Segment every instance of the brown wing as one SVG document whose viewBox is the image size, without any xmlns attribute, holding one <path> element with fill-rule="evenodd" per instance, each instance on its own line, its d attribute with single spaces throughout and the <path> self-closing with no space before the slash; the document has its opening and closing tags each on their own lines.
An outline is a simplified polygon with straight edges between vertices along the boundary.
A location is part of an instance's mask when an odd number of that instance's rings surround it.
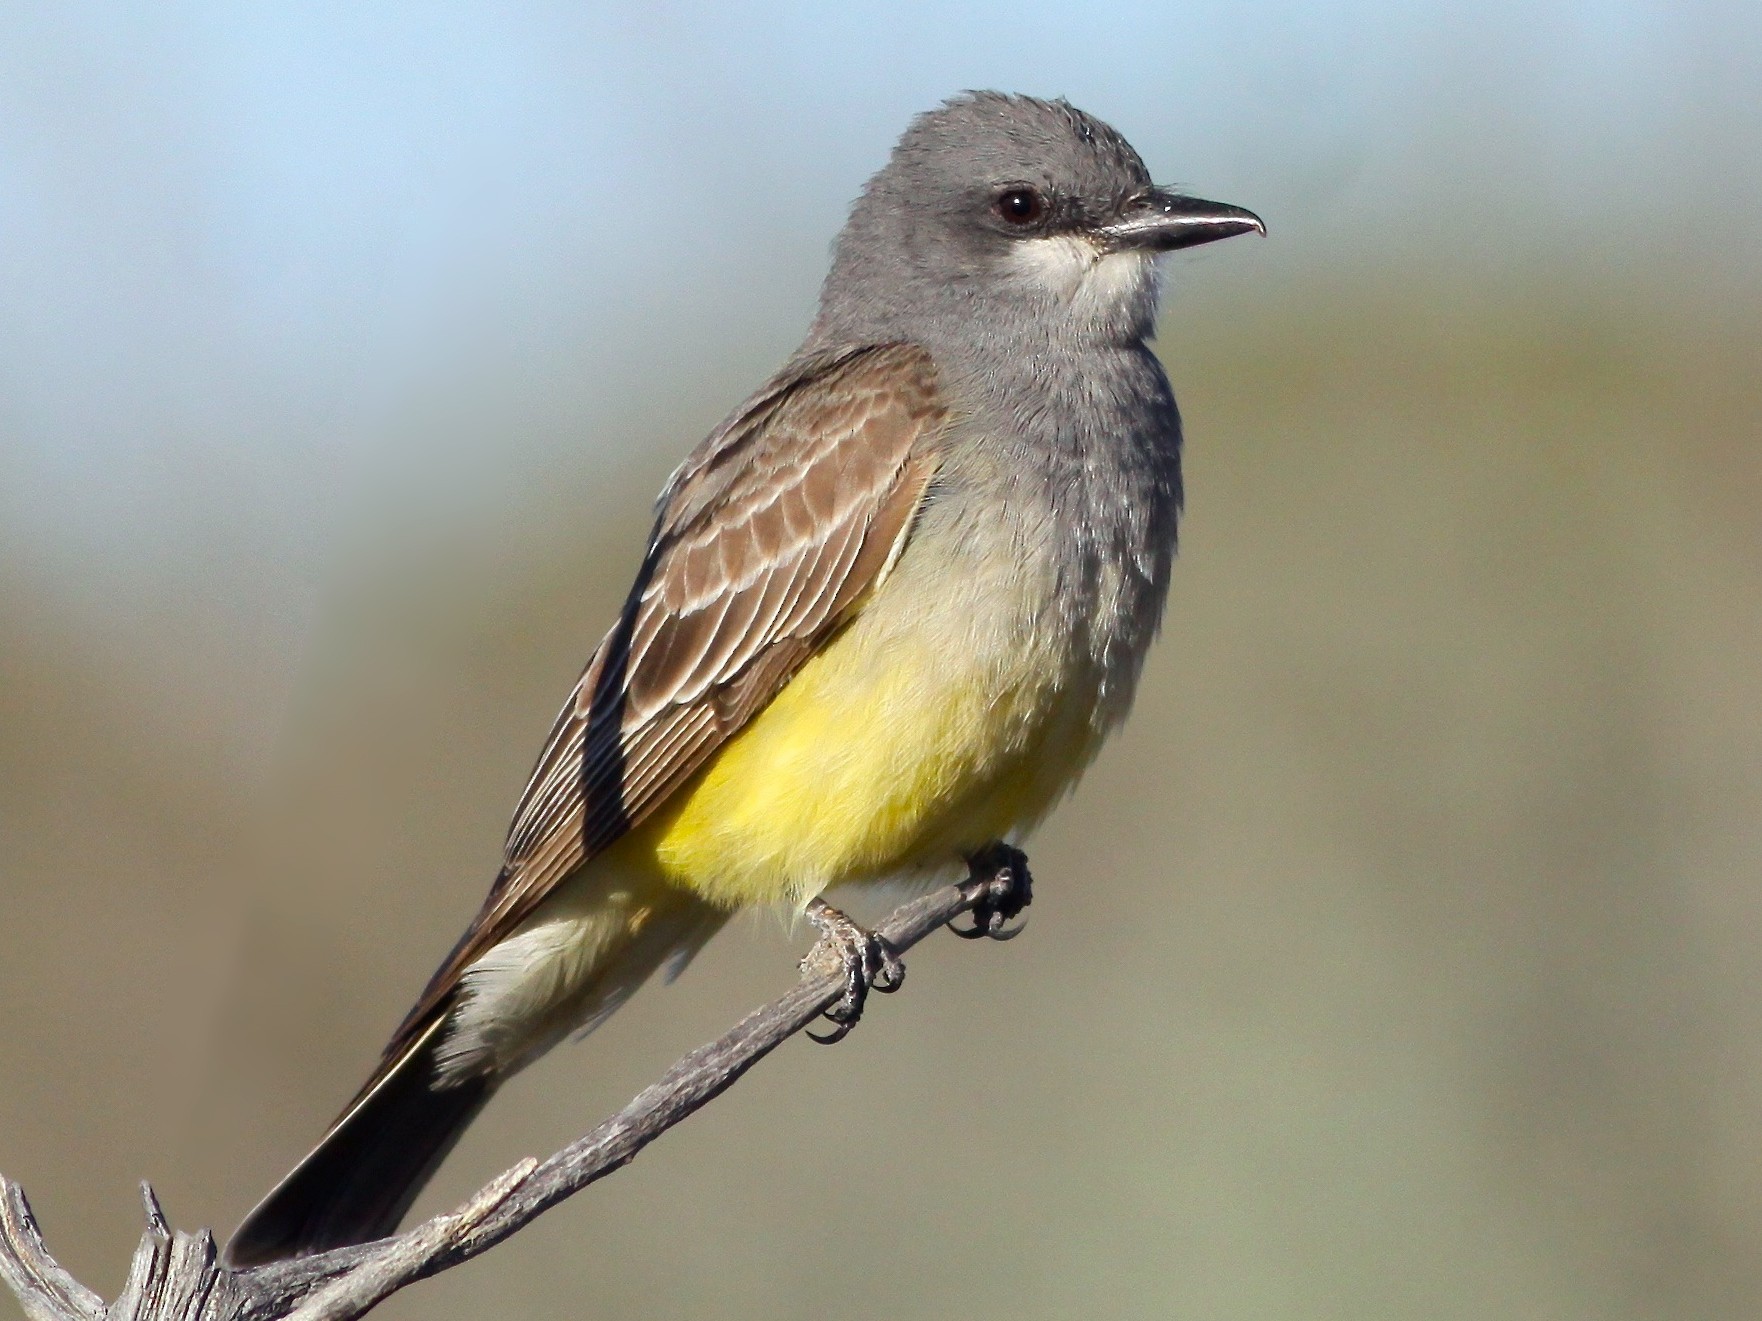
<svg viewBox="0 0 1762 1321">
<path fill-rule="evenodd" d="M 446 1002 L 464 969 L 513 930 L 563 879 L 644 819 L 779 690 L 878 582 L 903 544 L 932 473 L 923 442 L 947 417 L 928 354 L 913 345 L 893 344 L 829 355 L 785 373 L 746 404 L 686 460 L 666 488 L 642 569 L 616 625 L 600 644 L 552 730 L 510 826 L 503 869 L 478 915 L 388 1047 L 388 1058 Z"/>
</svg>

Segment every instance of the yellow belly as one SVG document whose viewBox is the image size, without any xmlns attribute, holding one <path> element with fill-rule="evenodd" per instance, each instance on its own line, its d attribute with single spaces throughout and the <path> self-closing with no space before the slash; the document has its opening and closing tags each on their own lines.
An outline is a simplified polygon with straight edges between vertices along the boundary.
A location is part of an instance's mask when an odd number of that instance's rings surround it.
<svg viewBox="0 0 1762 1321">
<path fill-rule="evenodd" d="M 800 904 L 829 886 L 945 864 L 1041 816 L 1093 753 L 1094 686 L 1042 651 L 998 647 L 990 659 L 965 658 L 953 638 L 930 639 L 910 628 L 886 637 L 858 624 L 820 653 L 629 842 L 648 853 L 667 880 L 721 907 L 784 901 Z"/>
</svg>

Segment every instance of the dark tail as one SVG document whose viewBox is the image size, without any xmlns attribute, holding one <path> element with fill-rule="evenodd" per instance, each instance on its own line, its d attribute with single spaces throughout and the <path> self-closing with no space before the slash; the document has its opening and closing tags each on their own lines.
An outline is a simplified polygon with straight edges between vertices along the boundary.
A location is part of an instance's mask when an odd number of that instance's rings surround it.
<svg viewBox="0 0 1762 1321">
<path fill-rule="evenodd" d="M 415 1198 L 494 1090 L 495 1080 L 483 1075 L 439 1090 L 435 1086 L 434 1050 L 445 1015 L 444 1011 L 388 1065 L 338 1119 L 315 1149 L 245 1217 L 226 1248 L 226 1258 L 240 1268 L 379 1239 L 393 1233 Z"/>
</svg>

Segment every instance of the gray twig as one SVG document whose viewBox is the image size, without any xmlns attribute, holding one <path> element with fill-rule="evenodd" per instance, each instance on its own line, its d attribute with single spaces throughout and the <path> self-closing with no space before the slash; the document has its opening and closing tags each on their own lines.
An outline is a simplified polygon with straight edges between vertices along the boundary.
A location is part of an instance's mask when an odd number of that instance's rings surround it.
<svg viewBox="0 0 1762 1321">
<path fill-rule="evenodd" d="M 836 962 L 810 956 L 795 987 L 775 1001 L 752 1012 L 720 1038 L 689 1053 L 609 1120 L 542 1162 L 528 1158 L 494 1179 L 461 1206 L 389 1239 L 234 1272 L 219 1261 L 212 1233 L 171 1231 L 150 1186 L 141 1185 L 147 1223 L 122 1292 L 111 1305 L 73 1279 L 48 1253 L 21 1187 L 0 1175 L 0 1276 L 36 1321 L 354 1321 L 403 1286 L 453 1267 L 504 1240 L 556 1204 L 630 1162 L 649 1143 L 723 1092 L 764 1056 L 815 1020 L 844 993 L 844 975 Z M 903 952 L 975 905 L 1007 896 L 1015 882 L 1007 863 L 901 905 L 876 930 L 896 952 Z"/>
</svg>

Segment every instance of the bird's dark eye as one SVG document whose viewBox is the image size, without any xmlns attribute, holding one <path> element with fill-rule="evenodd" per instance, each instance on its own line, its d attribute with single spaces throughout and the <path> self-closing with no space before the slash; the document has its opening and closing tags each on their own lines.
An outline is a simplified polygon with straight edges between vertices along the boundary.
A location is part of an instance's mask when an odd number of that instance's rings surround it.
<svg viewBox="0 0 1762 1321">
<path fill-rule="evenodd" d="M 1046 211 L 1046 203 L 1041 194 L 1031 187 L 1013 186 L 1001 192 L 993 203 L 997 214 L 1009 224 L 1022 226 L 1032 225 L 1042 219 Z"/>
</svg>

